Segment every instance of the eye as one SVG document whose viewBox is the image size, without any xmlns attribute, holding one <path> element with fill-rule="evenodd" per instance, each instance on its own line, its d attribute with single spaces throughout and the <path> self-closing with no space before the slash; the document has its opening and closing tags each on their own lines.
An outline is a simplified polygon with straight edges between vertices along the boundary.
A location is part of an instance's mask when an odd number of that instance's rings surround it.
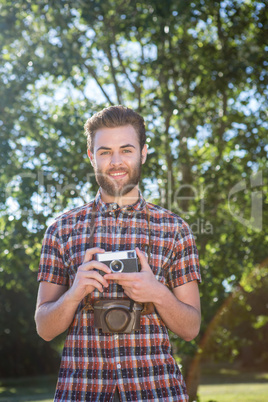
<svg viewBox="0 0 268 402">
<path fill-rule="evenodd" d="M 125 149 L 124 148 L 123 153 L 130 153 L 133 151 L 130 149 Z"/>
</svg>

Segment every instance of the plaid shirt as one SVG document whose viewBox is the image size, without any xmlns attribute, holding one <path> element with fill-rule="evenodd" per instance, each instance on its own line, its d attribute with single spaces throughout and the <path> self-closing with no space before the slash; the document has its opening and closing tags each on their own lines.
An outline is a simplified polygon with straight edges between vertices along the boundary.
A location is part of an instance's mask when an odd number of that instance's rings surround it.
<svg viewBox="0 0 268 402">
<path fill-rule="evenodd" d="M 121 401 L 188 401 L 185 384 L 178 366 L 171 354 L 171 347 L 167 329 L 163 321 L 156 311 L 152 314 L 141 316 L 141 329 L 130 334 L 116 334 L 104 333 L 99 329 L 94 328 L 94 313 L 83 308 L 85 301 L 83 300 L 78 308 L 68 332 L 63 351 L 55 397 L 55 401 L 112 401 L 116 386 L 119 390 Z M 157 279 L 171 289 L 194 280 L 200 280 L 198 257 L 194 239 L 189 227 L 180 217 L 158 206 L 146 202 L 141 196 L 135 205 L 120 207 L 116 204 L 105 204 L 98 193 L 96 197 L 96 210 L 94 230 L 94 245 L 103 248 L 107 251 L 131 250 L 149 243 L 149 229 L 152 244 L 150 265 Z M 62 215 L 47 229 L 43 243 L 38 276 L 38 280 L 63 285 L 72 286 L 77 269 L 83 262 L 85 252 L 89 248 L 90 226 L 93 202 L 77 208 Z M 102 297 L 127 298 L 121 286 L 111 283 L 101 295 L 97 289 L 91 295 L 91 299 Z M 147 220 L 146 209 L 149 210 L 150 226 Z"/>
</svg>

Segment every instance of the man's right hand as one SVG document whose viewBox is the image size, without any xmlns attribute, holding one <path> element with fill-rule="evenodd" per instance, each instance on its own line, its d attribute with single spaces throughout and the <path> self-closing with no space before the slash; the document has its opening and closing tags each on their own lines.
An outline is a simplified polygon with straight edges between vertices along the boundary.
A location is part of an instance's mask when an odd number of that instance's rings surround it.
<svg viewBox="0 0 268 402">
<path fill-rule="evenodd" d="M 73 284 L 69 290 L 69 297 L 74 301 L 80 302 L 84 297 L 91 293 L 97 288 L 99 292 L 103 292 L 103 288 L 109 286 L 108 282 L 98 271 L 100 270 L 106 273 L 110 273 L 111 271 L 106 265 L 99 261 L 93 260 L 93 255 L 97 253 L 103 253 L 106 251 L 100 248 L 96 247 L 87 250 L 85 256 L 83 263 L 78 268 Z"/>
<path fill-rule="evenodd" d="M 38 333 L 44 340 L 49 341 L 66 330 L 71 324 L 78 306 L 82 299 L 96 289 L 102 292 L 104 287 L 108 286 L 108 282 L 104 278 L 99 272 L 100 269 L 106 273 L 112 272 L 106 265 L 93 259 L 94 253 L 103 253 L 105 250 L 98 248 L 87 249 L 83 263 L 79 266 L 73 283 L 71 287 L 65 286 L 43 281 L 39 286 L 35 316 L 35 319 Z"/>
</svg>

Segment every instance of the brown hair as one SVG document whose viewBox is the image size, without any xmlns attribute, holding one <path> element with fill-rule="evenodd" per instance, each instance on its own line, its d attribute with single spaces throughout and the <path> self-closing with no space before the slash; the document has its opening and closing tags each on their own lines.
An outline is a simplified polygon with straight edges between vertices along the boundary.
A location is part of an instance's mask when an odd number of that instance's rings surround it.
<svg viewBox="0 0 268 402">
<path fill-rule="evenodd" d="M 146 140 L 145 125 L 143 117 L 131 109 L 121 105 L 113 106 L 106 108 L 99 112 L 95 114 L 90 118 L 87 121 L 84 126 L 85 132 L 87 136 L 87 143 L 88 149 L 93 153 L 94 143 L 94 138 L 97 130 L 104 128 L 111 128 L 129 125 L 133 126 L 138 135 L 140 146 L 140 150 L 142 150 Z"/>
</svg>

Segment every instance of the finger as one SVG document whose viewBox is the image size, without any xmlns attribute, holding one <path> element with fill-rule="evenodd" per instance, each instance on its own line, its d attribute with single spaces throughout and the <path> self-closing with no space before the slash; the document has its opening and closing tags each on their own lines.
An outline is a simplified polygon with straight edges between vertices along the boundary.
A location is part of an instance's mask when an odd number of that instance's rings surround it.
<svg viewBox="0 0 268 402">
<path fill-rule="evenodd" d="M 151 272 L 151 269 L 148 263 L 148 259 L 144 252 L 143 252 L 138 248 L 136 246 L 136 252 L 141 264 L 141 270 L 148 270 L 146 271 L 150 270 Z"/>
<path fill-rule="evenodd" d="M 103 292 L 103 287 L 107 287 L 103 285 L 99 282 L 100 281 L 91 278 L 91 279 L 87 280 L 85 285 L 88 286 L 90 286 L 96 289 L 100 292 Z"/>
<path fill-rule="evenodd" d="M 111 273 L 111 269 L 108 266 L 101 262 L 95 260 L 91 260 L 91 261 L 83 263 L 83 264 L 79 266 L 78 271 L 85 271 L 98 270 L 108 274 Z"/>
<path fill-rule="evenodd" d="M 87 249 L 85 255 L 83 263 L 87 262 L 92 260 L 94 254 L 99 253 L 103 253 L 106 251 L 101 248 L 97 247 L 93 248 Z"/>
<path fill-rule="evenodd" d="M 114 281 L 127 282 L 132 282 L 137 279 L 137 274 L 135 273 L 110 273 L 104 275 L 105 279 Z"/>
<path fill-rule="evenodd" d="M 85 281 L 92 280 L 96 281 L 101 284 L 105 287 L 108 287 L 109 285 L 109 284 L 105 278 L 96 270 L 92 270 L 88 271 L 79 271 L 77 279 L 79 281 Z"/>
</svg>

